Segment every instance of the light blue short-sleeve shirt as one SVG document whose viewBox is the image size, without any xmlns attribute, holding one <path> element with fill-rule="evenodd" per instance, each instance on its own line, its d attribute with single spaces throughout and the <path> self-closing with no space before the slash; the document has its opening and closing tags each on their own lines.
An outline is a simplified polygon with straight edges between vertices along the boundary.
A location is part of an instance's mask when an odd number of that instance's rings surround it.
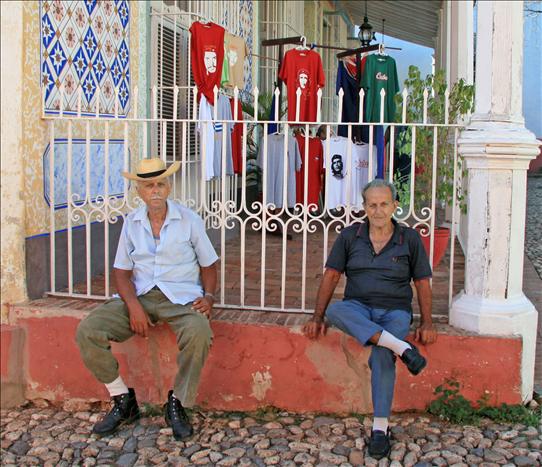
<svg viewBox="0 0 542 467">
<path fill-rule="evenodd" d="M 209 267 L 217 261 L 218 257 L 206 233 L 203 221 L 195 212 L 168 199 L 167 204 L 167 215 L 161 230 L 159 242 L 155 242 L 147 212 L 147 206 L 142 206 L 126 216 L 120 237 L 114 264 L 114 268 L 133 271 L 132 279 L 138 296 L 145 294 L 156 285 L 172 303 L 184 305 L 203 295 L 200 271 L 200 267 Z"/>
</svg>

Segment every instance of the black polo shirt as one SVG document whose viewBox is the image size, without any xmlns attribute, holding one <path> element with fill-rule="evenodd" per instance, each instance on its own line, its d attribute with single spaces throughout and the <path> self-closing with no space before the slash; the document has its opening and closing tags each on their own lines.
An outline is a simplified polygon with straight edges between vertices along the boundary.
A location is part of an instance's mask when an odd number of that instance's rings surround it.
<svg viewBox="0 0 542 467">
<path fill-rule="evenodd" d="M 377 255 L 369 238 L 369 222 L 355 224 L 343 229 L 334 244 L 326 263 L 326 268 L 331 268 L 346 275 L 347 279 L 344 300 L 353 299 L 374 308 L 412 310 L 412 301 L 413 295 L 410 283 L 412 279 L 416 280 L 431 277 L 432 273 L 430 264 L 419 234 L 416 230 L 400 225 L 394 219 L 394 232 L 390 240 Z"/>
</svg>

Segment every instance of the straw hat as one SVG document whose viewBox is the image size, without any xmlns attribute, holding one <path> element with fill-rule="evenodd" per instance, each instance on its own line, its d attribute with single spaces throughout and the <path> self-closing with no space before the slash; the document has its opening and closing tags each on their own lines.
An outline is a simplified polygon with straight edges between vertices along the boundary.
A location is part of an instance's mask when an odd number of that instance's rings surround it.
<svg viewBox="0 0 542 467">
<path fill-rule="evenodd" d="M 176 161 L 167 168 L 165 162 L 159 158 L 151 158 L 147 159 L 143 159 L 139 161 L 133 173 L 127 172 L 122 172 L 123 176 L 131 180 L 142 181 L 151 181 L 163 179 L 175 173 L 180 167 L 180 162 Z"/>
</svg>

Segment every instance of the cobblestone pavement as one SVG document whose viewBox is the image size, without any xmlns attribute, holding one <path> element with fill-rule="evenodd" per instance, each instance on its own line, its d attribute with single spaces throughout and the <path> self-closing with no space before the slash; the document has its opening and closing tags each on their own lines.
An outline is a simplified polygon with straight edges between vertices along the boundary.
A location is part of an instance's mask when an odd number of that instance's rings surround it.
<svg viewBox="0 0 542 467">
<path fill-rule="evenodd" d="M 483 422 L 478 427 L 449 425 L 420 414 L 405 414 L 392 417 L 392 450 L 389 457 L 378 461 L 367 456 L 365 438 L 371 422 L 369 418 L 315 416 L 309 415 L 298 416 L 286 413 L 267 413 L 251 417 L 244 414 L 222 413 L 196 413 L 191 416 L 198 434 L 186 442 L 175 441 L 161 416 L 145 417 L 111 436 L 100 438 L 89 434 L 92 426 L 104 412 L 72 411 L 56 408 L 30 406 L 22 409 L 1 411 L 1 465 L 87 466 L 100 465 L 172 465 L 263 466 L 267 465 L 304 466 L 362 465 L 383 467 L 408 466 L 468 466 L 497 467 L 501 465 L 536 466 L 542 463 L 542 426 L 500 425 L 489 421 Z"/>
<path fill-rule="evenodd" d="M 542 226 L 542 175 L 528 176 L 527 205 L 526 228 L 525 247 L 526 253 L 533 264 L 540 278 L 542 278 L 542 242 L 541 238 Z"/>
</svg>

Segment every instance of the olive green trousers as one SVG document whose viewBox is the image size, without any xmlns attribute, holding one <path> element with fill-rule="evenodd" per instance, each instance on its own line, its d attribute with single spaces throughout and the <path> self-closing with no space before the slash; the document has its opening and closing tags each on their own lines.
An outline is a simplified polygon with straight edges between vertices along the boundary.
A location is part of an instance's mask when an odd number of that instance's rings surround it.
<svg viewBox="0 0 542 467">
<path fill-rule="evenodd" d="M 209 321 L 205 315 L 191 309 L 191 303 L 184 305 L 173 304 L 160 290 L 154 289 L 138 298 L 151 323 L 166 322 L 174 332 L 179 350 L 177 359 L 178 369 L 173 388 L 175 395 L 186 408 L 194 405 L 200 377 L 212 340 L 212 332 Z M 76 339 L 84 364 L 101 383 L 110 383 L 119 376 L 119 365 L 111 350 L 111 342 L 124 342 L 135 334 L 131 329 L 128 309 L 122 300 L 118 298 L 108 301 L 90 313 L 77 327 Z"/>
</svg>

